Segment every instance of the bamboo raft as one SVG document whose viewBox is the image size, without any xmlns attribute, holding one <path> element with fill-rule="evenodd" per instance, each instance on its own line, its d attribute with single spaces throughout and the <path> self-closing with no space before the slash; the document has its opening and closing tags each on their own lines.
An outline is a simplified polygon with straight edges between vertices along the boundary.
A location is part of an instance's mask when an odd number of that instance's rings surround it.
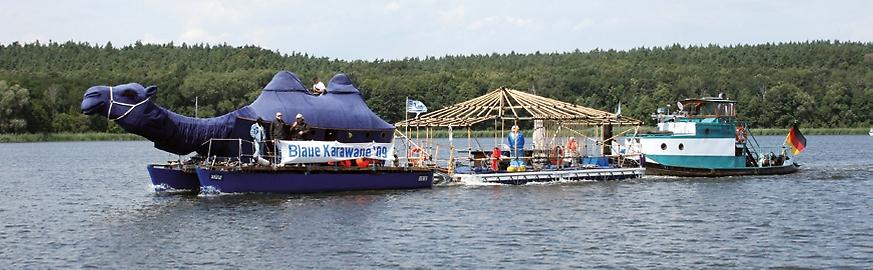
<svg viewBox="0 0 873 270">
<path fill-rule="evenodd" d="M 515 185 L 526 184 L 532 182 L 573 181 L 580 181 L 619 180 L 639 178 L 643 176 L 645 172 L 645 168 L 604 168 L 602 169 L 583 169 L 557 170 L 526 172 L 504 173 L 478 174 L 455 174 L 454 177 L 458 181 L 462 181 L 466 179 L 472 179 L 483 182 L 490 183 L 511 184 Z"/>
<path fill-rule="evenodd" d="M 566 155 L 561 150 L 565 138 L 572 136 L 581 136 L 583 143 L 591 143 L 593 149 L 599 149 L 597 156 L 623 159 L 629 156 L 613 155 L 613 139 L 631 131 L 638 131 L 641 121 L 608 112 L 548 98 L 525 92 L 501 87 L 479 97 L 396 123 L 396 137 L 407 139 L 406 152 L 412 147 L 424 152 L 422 157 L 433 158 L 440 146 L 432 141 L 433 128 L 447 128 L 450 135 L 455 128 L 467 129 L 467 149 L 456 152 L 467 156 L 455 156 L 456 149 L 451 134 L 448 147 L 450 155 L 445 162 L 445 167 L 436 170 L 446 172 L 456 182 L 463 178 L 474 177 L 482 181 L 509 184 L 523 184 L 531 182 L 574 180 L 608 180 L 638 178 L 646 171 L 640 167 L 622 168 L 624 164 L 595 168 L 576 166 L 570 167 L 554 164 L 558 160 L 579 158 L 589 153 Z M 482 173 L 456 172 L 455 167 L 467 163 L 470 168 L 486 168 L 489 162 L 500 162 L 504 165 L 508 158 L 504 156 L 492 160 L 482 154 L 491 151 L 491 147 L 483 147 L 476 139 L 474 148 L 473 129 L 487 126 L 493 122 L 494 147 L 500 147 L 508 126 L 517 125 L 521 122 L 533 122 L 534 136 L 533 149 L 524 149 L 520 157 L 511 158 L 525 162 L 524 167 L 531 167 L 523 172 L 506 172 L 503 167 L 499 170 Z M 632 126 L 632 128 L 613 135 L 613 126 Z M 593 129 L 595 134 L 590 136 L 584 131 Z M 530 153 L 541 153 L 537 158 Z M 424 138 L 420 135 L 423 129 Z M 588 149 L 586 144 L 582 149 Z"/>
</svg>

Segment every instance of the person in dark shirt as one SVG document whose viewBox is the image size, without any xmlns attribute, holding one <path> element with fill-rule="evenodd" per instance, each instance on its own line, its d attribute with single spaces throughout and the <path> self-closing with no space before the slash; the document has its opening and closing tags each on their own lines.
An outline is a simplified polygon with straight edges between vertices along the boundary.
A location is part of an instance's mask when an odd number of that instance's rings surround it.
<svg viewBox="0 0 873 270">
<path fill-rule="evenodd" d="M 283 140 L 287 139 L 285 129 L 286 131 L 287 126 L 281 117 L 283 116 L 281 112 L 277 112 L 274 117 L 276 117 L 271 126 L 270 131 L 270 138 L 275 141 L 276 140 Z"/>
<path fill-rule="evenodd" d="M 305 122 L 302 114 L 296 114 L 296 121 L 292 125 L 290 129 L 291 140 L 310 140 L 310 131 L 308 126 Z"/>
<path fill-rule="evenodd" d="M 267 142 L 266 146 L 268 156 L 272 156 L 274 158 L 273 162 L 278 161 L 279 152 L 276 152 L 279 140 L 285 140 L 287 126 L 282 119 L 282 112 L 276 112 L 275 119 L 272 123 L 269 130 L 269 135 L 270 141 Z"/>
</svg>

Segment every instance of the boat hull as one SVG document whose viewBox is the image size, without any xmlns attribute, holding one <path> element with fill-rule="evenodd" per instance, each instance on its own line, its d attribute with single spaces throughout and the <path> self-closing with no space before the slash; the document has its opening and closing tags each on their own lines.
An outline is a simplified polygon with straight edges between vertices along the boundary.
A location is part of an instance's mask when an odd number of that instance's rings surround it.
<svg viewBox="0 0 873 270">
<path fill-rule="evenodd" d="M 199 192 L 200 184 L 196 174 L 193 170 L 186 170 L 178 166 L 176 166 L 153 164 L 146 166 L 152 182 L 156 189 L 186 190 L 190 190 L 194 192 Z"/>
<path fill-rule="evenodd" d="M 781 175 L 794 173 L 799 171 L 799 165 L 794 163 L 788 164 L 782 166 L 764 167 L 738 168 L 723 168 L 715 169 L 669 166 L 653 163 L 645 163 L 646 175 L 660 175 L 686 177 L 718 177 L 733 176 L 756 175 Z"/>
<path fill-rule="evenodd" d="M 228 193 L 310 193 L 340 191 L 398 189 L 408 189 L 431 188 L 433 181 L 433 170 L 395 168 L 391 170 L 380 170 L 362 169 L 358 170 L 330 169 L 282 168 L 275 170 L 268 168 L 260 170 L 228 170 L 221 168 L 197 167 L 196 172 L 201 188 L 215 192 Z"/>
</svg>

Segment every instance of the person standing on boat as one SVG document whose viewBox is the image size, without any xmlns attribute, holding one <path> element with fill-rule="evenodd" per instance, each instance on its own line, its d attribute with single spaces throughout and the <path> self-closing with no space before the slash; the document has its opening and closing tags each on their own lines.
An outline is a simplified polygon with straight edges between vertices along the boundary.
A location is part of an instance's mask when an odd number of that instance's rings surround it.
<svg viewBox="0 0 873 270">
<path fill-rule="evenodd" d="M 271 139 L 275 141 L 282 140 L 286 139 L 286 132 L 287 124 L 282 120 L 283 115 L 280 111 L 275 114 L 275 119 L 272 123 L 270 131 Z"/>
<path fill-rule="evenodd" d="M 308 125 L 304 122 L 304 118 L 302 114 L 297 114 L 295 122 L 292 125 L 290 129 L 291 135 L 292 140 L 310 140 L 310 131 Z"/>
<path fill-rule="evenodd" d="M 265 140 L 263 124 L 263 119 L 259 117 L 252 125 L 250 129 L 250 134 L 253 139 L 254 152 L 253 154 L 255 158 L 261 157 L 261 144 Z"/>
<path fill-rule="evenodd" d="M 286 130 L 287 126 L 282 118 L 283 114 L 280 112 L 276 112 L 275 116 L 275 120 L 272 122 L 270 130 L 270 135 L 272 146 L 271 144 L 270 149 L 274 149 L 277 144 L 279 140 L 286 140 Z M 278 156 L 278 153 L 275 154 Z"/>
<path fill-rule="evenodd" d="M 524 141 L 524 137 L 523 133 L 519 131 L 519 127 L 516 125 L 512 125 L 511 131 L 508 135 L 508 142 L 513 159 L 514 160 L 518 161 L 520 157 L 523 153 Z"/>
</svg>

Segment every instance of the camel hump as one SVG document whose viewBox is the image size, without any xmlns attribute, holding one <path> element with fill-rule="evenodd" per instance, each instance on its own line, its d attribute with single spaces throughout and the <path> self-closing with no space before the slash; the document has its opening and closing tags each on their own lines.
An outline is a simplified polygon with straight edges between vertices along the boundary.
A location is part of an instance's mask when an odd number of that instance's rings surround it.
<svg viewBox="0 0 873 270">
<path fill-rule="evenodd" d="M 329 82 L 327 89 L 327 93 L 333 93 L 337 94 L 342 93 L 356 93 L 360 94 L 359 90 L 355 87 L 348 75 L 340 73 L 334 76 Z"/>
<path fill-rule="evenodd" d="M 307 88 L 303 84 L 297 75 L 289 71 L 283 70 L 274 75 L 273 79 L 264 87 L 263 91 L 271 91 L 282 92 L 297 91 L 308 92 Z"/>
</svg>

